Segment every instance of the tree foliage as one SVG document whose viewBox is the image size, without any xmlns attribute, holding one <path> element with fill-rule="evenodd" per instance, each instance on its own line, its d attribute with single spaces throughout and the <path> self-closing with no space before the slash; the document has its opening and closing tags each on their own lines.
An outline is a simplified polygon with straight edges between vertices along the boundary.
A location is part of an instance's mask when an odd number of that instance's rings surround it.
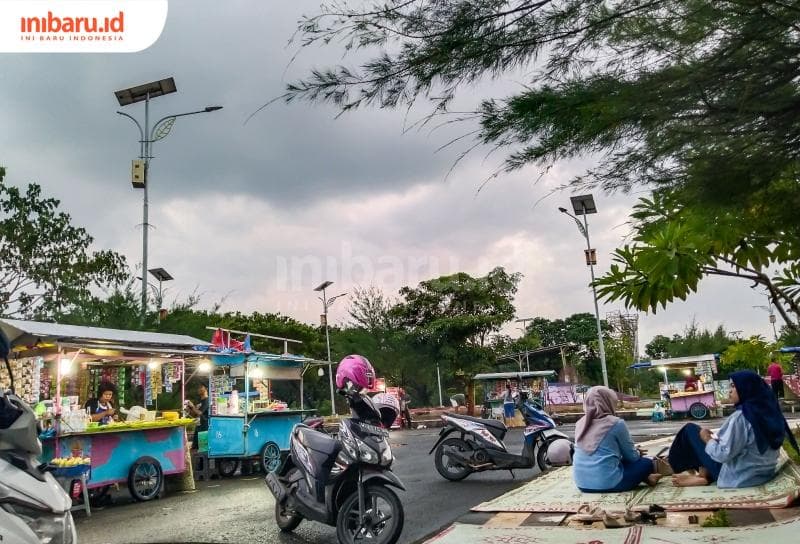
<svg viewBox="0 0 800 544">
<path fill-rule="evenodd" d="M 416 288 L 405 287 L 400 290 L 401 301 L 391 309 L 393 316 L 402 327 L 413 334 L 418 344 L 429 349 L 430 359 L 446 363 L 451 373 L 458 372 L 468 376 L 493 361 L 494 355 L 490 348 L 489 335 L 498 332 L 503 324 L 514 318 L 515 309 L 512 301 L 522 275 L 515 273 L 509 274 L 501 267 L 497 267 L 485 276 L 476 278 L 464 273 L 459 273 L 421 282 Z"/>
<path fill-rule="evenodd" d="M 30 184 L 23 190 L 4 183 L 5 170 L 0 167 L 0 272 L 0 316 L 49 318 L 82 299 L 91 298 L 93 289 L 117 284 L 125 279 L 127 271 L 124 257 L 112 251 L 91 249 L 94 240 L 85 229 L 72 225 L 70 216 L 59 209 L 60 201 L 44 196 L 40 185 Z"/>
<path fill-rule="evenodd" d="M 764 375 L 771 358 L 774 346 L 759 336 L 753 336 L 746 340 L 737 342 L 732 344 L 727 348 L 722 356 L 722 361 L 720 367 L 720 376 L 724 378 L 730 373 L 743 369 L 748 369 L 753 370 L 759 374 Z"/>
<path fill-rule="evenodd" d="M 506 98 L 486 97 L 474 113 L 480 122 L 476 140 L 509 149 L 507 169 L 592 154 L 601 160 L 581 181 L 613 189 L 644 182 L 693 188 L 698 194 L 730 199 L 796 176 L 799 141 L 800 12 L 794 2 L 759 0 L 630 0 L 622 3 L 597 0 L 377 0 L 354 8 L 341 1 L 325 2 L 319 14 L 301 19 L 297 30 L 302 45 L 338 43 L 347 51 L 368 50 L 370 57 L 356 68 L 344 66 L 315 70 L 305 79 L 289 85 L 285 99 L 333 102 L 345 111 L 366 105 L 388 108 L 407 105 L 422 97 L 433 102 L 436 113 L 444 113 L 457 92 L 484 78 L 528 77 L 524 89 Z"/>
<path fill-rule="evenodd" d="M 783 200 L 773 191 L 757 191 L 736 206 L 697 205 L 687 201 L 684 194 L 669 190 L 658 190 L 649 198 L 641 198 L 631 215 L 635 234 L 633 242 L 615 251 L 609 272 L 597 280 L 598 294 L 609 301 L 622 300 L 626 306 L 654 312 L 676 299 L 685 300 L 689 294 L 698 290 L 699 283 L 704 276 L 713 275 L 742 279 L 765 289 L 778 312 L 790 328 L 797 328 L 800 318 L 800 232 L 797 222 L 779 223 L 771 215 Z"/>
<path fill-rule="evenodd" d="M 663 335 L 656 335 L 645 347 L 645 353 L 653 359 L 668 358 L 709 354 L 722 354 L 733 342 L 723 326 L 718 326 L 715 330 L 701 329 L 697 323 L 693 321 L 684 330 L 683 334 L 675 334 L 670 338 Z"/>
</svg>

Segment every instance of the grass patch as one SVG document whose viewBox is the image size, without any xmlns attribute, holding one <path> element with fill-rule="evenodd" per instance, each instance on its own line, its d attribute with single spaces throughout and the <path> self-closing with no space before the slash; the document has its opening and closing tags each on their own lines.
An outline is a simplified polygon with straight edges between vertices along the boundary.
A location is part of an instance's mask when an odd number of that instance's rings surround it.
<svg viewBox="0 0 800 544">
<path fill-rule="evenodd" d="M 788 439 L 784 439 L 783 448 L 787 454 L 795 463 L 800 464 L 800 456 L 789 443 Z M 796 429 L 792 432 L 800 443 L 800 429 Z"/>
<path fill-rule="evenodd" d="M 703 527 L 729 527 L 730 522 L 727 511 L 725 509 L 721 509 L 716 512 L 707 518 L 702 524 Z"/>
</svg>

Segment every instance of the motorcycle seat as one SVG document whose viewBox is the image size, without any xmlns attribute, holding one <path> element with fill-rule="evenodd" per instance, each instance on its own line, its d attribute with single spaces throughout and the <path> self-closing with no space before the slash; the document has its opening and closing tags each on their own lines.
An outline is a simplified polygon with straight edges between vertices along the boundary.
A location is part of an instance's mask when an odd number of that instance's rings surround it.
<svg viewBox="0 0 800 544">
<path fill-rule="evenodd" d="M 499 439 L 502 440 L 507 432 L 507 427 L 503 422 L 493 419 L 484 419 L 466 415 L 448 413 L 447 416 L 457 419 L 472 421 L 486 426 L 491 433 Z"/>
<path fill-rule="evenodd" d="M 297 427 L 295 431 L 301 443 L 313 450 L 330 456 L 338 452 L 340 448 L 339 442 L 329 435 L 308 427 Z"/>
</svg>

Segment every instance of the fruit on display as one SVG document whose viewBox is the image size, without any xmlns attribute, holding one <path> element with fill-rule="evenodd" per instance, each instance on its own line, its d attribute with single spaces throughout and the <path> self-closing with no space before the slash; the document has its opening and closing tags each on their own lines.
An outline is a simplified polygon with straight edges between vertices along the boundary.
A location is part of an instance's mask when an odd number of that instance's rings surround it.
<svg viewBox="0 0 800 544">
<path fill-rule="evenodd" d="M 195 420 L 188 418 L 182 418 L 169 421 L 137 421 L 113 422 L 106 425 L 102 425 L 97 427 L 87 428 L 85 432 L 90 433 L 95 433 L 110 432 L 124 430 L 140 429 L 164 427 L 170 427 L 190 424 Z"/>
<path fill-rule="evenodd" d="M 50 464 L 57 467 L 73 467 L 81 465 L 90 465 L 92 460 L 88 457 L 70 457 L 68 458 L 55 458 L 50 461 Z"/>
</svg>

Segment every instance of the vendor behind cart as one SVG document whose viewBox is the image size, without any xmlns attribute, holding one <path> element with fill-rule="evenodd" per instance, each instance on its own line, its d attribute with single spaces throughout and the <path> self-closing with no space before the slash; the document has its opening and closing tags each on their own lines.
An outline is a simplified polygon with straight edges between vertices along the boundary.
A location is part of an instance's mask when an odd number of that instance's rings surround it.
<svg viewBox="0 0 800 544">
<path fill-rule="evenodd" d="M 687 372 L 684 383 L 684 392 L 696 392 L 700 390 L 699 386 L 698 384 L 699 380 L 692 369 L 687 369 L 686 372 Z"/>
<path fill-rule="evenodd" d="M 186 401 L 187 412 L 193 417 L 199 418 L 193 441 L 193 449 L 197 449 L 199 443 L 198 438 L 200 432 L 208 431 L 209 423 L 209 398 L 207 386 L 201 383 L 198 388 L 199 401 L 196 405 L 189 400 Z"/>
<path fill-rule="evenodd" d="M 105 425 L 111 423 L 114 419 L 116 412 L 113 402 L 117 392 L 116 387 L 112 384 L 108 382 L 103 382 L 98 386 L 97 397 L 89 399 L 85 404 L 84 408 L 89 410 L 90 417 L 93 422 L 97 422 L 101 425 Z"/>
</svg>

